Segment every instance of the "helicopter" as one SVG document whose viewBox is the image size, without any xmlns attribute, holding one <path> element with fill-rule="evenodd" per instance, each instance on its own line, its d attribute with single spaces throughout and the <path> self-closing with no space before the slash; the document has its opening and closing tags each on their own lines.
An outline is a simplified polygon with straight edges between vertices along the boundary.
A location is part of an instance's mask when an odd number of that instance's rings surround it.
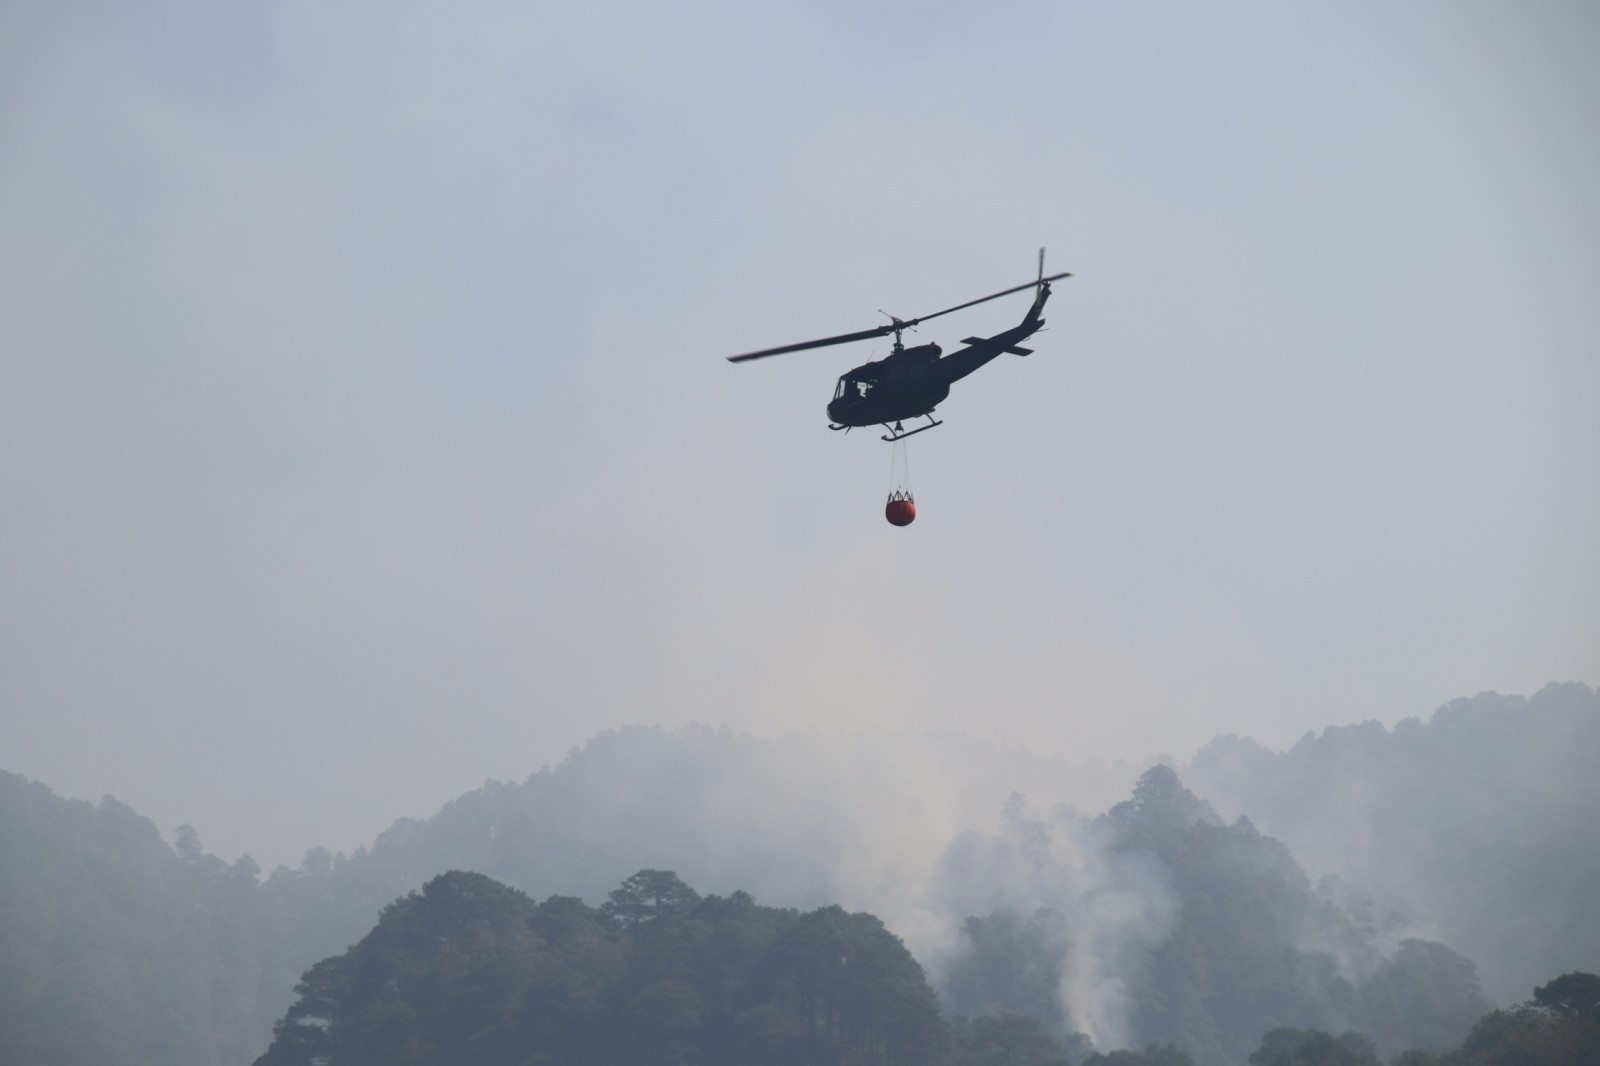
<svg viewBox="0 0 1600 1066">
<path fill-rule="evenodd" d="M 906 321 L 891 315 L 889 323 L 867 330 L 729 356 L 729 362 L 742 362 L 787 353 L 895 335 L 890 355 L 849 370 L 839 378 L 833 398 L 827 407 L 830 431 L 881 425 L 889 432 L 880 439 L 893 442 L 944 424 L 933 417 L 934 409 L 948 397 L 951 385 L 1003 353 L 1025 356 L 1033 352 L 1019 343 L 1045 327 L 1041 316 L 1053 282 L 1072 275 L 1064 272 L 1045 277 L 1043 273 L 1044 250 L 1040 248 L 1037 280 Z M 1035 299 L 1019 325 L 987 338 L 972 336 L 962 339 L 963 347 L 945 356 L 937 343 L 905 347 L 901 333 L 926 321 L 1030 288 L 1036 290 Z M 926 417 L 930 423 L 906 431 L 904 421 Z"/>
</svg>

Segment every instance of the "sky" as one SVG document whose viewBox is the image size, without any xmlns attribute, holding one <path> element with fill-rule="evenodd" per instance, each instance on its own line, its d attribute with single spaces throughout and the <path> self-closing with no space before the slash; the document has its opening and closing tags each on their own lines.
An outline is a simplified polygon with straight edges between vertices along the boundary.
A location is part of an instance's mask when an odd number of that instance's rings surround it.
<svg viewBox="0 0 1600 1066">
<path fill-rule="evenodd" d="M 422 817 L 488 778 L 521 780 L 607 728 L 704 722 L 766 737 L 938 730 L 1075 758 L 1186 758 L 1216 734 L 1241 733 L 1278 749 L 1329 725 L 1422 716 L 1455 697 L 1600 678 L 1600 66 L 1600 9 L 1589 3 L 1029 3 L 943 12 L 908 3 L 177 3 L 14 3 L 0 6 L 0 765 L 90 801 L 110 793 L 171 831 L 187 822 L 218 855 L 293 865 L 314 844 L 352 851 L 399 817 Z M 824 408 L 839 373 L 888 351 L 877 341 L 732 366 L 723 356 L 926 314 L 1033 278 L 1039 246 L 1058 282 L 1031 358 L 1004 357 L 954 387 L 938 429 L 907 442 L 918 521 L 902 530 L 883 521 L 892 450 L 871 432 L 828 433 Z M 1029 302 L 1021 294 L 928 323 L 907 340 L 953 343 L 1015 325 Z"/>
</svg>

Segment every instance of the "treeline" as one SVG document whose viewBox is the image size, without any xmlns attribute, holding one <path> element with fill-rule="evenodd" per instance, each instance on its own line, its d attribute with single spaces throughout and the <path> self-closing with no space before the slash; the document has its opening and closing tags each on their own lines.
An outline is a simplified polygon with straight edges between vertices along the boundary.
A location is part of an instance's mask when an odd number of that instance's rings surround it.
<svg viewBox="0 0 1600 1066">
<path fill-rule="evenodd" d="M 298 999 L 275 1028 L 275 1042 L 254 1066 L 402 1066 L 407 1063 L 452 1062 L 489 1066 L 568 1062 L 646 1066 L 842 1066 L 847 1063 L 877 1066 L 1194 1066 L 1208 1057 L 1178 1042 L 1150 1042 L 1142 1050 L 1098 1052 L 1079 1034 L 1059 1040 L 1035 1017 L 1010 1011 L 945 1021 L 919 966 L 876 918 L 829 907 L 807 913 L 761 906 L 745 893 L 703 898 L 670 871 L 641 870 L 595 909 L 574 898 L 555 896 L 541 904 L 480 874 L 449 872 L 385 909 L 376 927 L 350 950 L 314 965 L 297 988 Z M 1391 1066 L 1589 1066 L 1600 1057 L 1600 976 L 1573 972 L 1547 984 L 1527 1004 L 1478 1017 L 1459 1046 L 1441 1053 L 1408 1049 L 1387 1059 Z M 1279 1026 L 1262 1033 L 1245 1059 L 1252 1066 L 1384 1066 L 1376 1043 L 1365 1034 Z"/>
<path fill-rule="evenodd" d="M 88 1066 L 99 1063 L 157 1066 L 243 1062 L 260 1052 L 264 1024 L 262 982 L 283 971 L 285 959 L 272 968 L 264 957 L 278 928 L 265 908 L 256 866 L 246 858 L 231 867 L 204 853 L 191 831 L 180 833 L 176 853 L 151 822 L 109 797 L 97 805 L 60 799 L 43 786 L 10 774 L 0 774 L 0 1061 L 13 1066 Z"/>
<path fill-rule="evenodd" d="M 955 1057 L 1032 1047 L 1061 1058 L 1118 1046 L 1171 1045 L 1203 1066 L 1243 1061 L 1263 1032 L 1277 1028 L 1363 1030 L 1387 1053 L 1412 1047 L 1447 1051 L 1485 1009 L 1473 964 L 1443 945 L 1411 938 L 1387 954 L 1331 900 L 1317 896 L 1287 850 L 1242 819 L 1227 826 L 1168 769 L 1157 766 L 1142 776 L 1129 799 L 1089 822 L 1063 809 L 1036 818 L 1019 796 L 1007 805 L 996 832 L 962 834 L 947 848 L 932 879 L 946 912 L 963 915 L 959 951 L 941 960 L 944 1006 L 959 1019 L 951 1035 L 916 1039 L 953 1042 Z M 205 853 L 189 830 L 169 850 L 151 824 L 114 802 L 91 805 L 59 800 L 41 787 L 5 777 L 0 784 L 30 818 L 5 820 L 0 852 L 35 860 L 5 863 L 6 915 L 33 914 L 34 922 L 5 922 L 6 967 L 20 978 L 1 991 L 0 1061 L 27 1063 L 244 1061 L 263 1045 L 259 1013 L 277 984 L 293 987 L 290 956 L 324 887 L 353 862 L 313 854 L 302 871 L 279 871 L 261 885 L 246 860 L 229 867 Z M 770 1000 L 781 986 L 782 923 L 815 933 L 823 920 L 854 923 L 865 942 L 884 931 L 877 919 L 823 907 L 810 916 L 758 907 L 743 892 L 702 900 L 675 879 L 640 874 L 595 911 L 572 897 L 555 897 L 546 915 L 581 916 L 598 930 L 580 943 L 599 960 L 626 933 L 649 929 L 651 950 L 699 945 L 671 982 L 613 973 L 559 980 L 531 971 L 504 974 L 522 997 L 496 1008 L 510 1012 L 587 987 L 575 1002 L 680 1004 L 683 1017 L 723 1017 L 736 1044 L 759 1017 L 791 1011 L 769 1034 L 819 1026 L 823 1040 L 906 1047 L 918 1041 L 883 1036 L 825 995 L 803 1016 Z M 343 996 L 333 1017 L 349 1016 L 352 977 L 393 954 L 412 911 L 395 904 L 364 952 L 318 964 L 305 977 L 298 1018 L 321 1017 L 315 1004 Z M 757 998 L 731 1001 L 693 967 L 712 957 L 703 947 L 730 938 L 747 952 L 716 963 L 717 973 Z M 412 952 L 404 969 L 423 989 L 455 972 L 455 957 Z M 620 1040 L 616 1010 L 567 1019 L 576 1034 L 593 1022 Z M 539 959 L 558 959 L 557 942 L 534 943 L 518 932 L 503 943 L 536 947 Z M 639 1023 L 651 1043 L 671 1024 L 652 1014 Z M 527 1038 L 526 1023 L 505 1016 L 491 1027 Z M 895 980 L 923 989 L 922 971 L 906 967 Z M 888 1014 L 903 1014 L 921 993 L 907 992 Z M 430 992 L 412 1011 L 452 1001 Z M 984 907 L 997 890 L 1014 895 L 1007 904 Z M 290 1037 L 315 1038 L 314 1026 L 289 1030 Z M 325 906 L 328 924 L 351 919 Z M 1054 904 L 1018 909 L 1025 898 Z M 716 1054 L 714 1040 L 694 1054 Z M 910 961 L 896 940 L 893 956 Z"/>
<path fill-rule="evenodd" d="M 1529 700 L 1489 695 L 1443 707 L 1430 722 L 1332 729 L 1278 756 L 1240 740 L 1220 741 L 1181 771 L 1202 802 L 1169 771 L 1066 767 L 941 737 L 761 742 L 707 728 L 611 731 L 521 783 L 490 783 L 451 802 L 432 819 L 403 821 L 351 856 L 316 850 L 265 877 L 248 857 L 224 864 L 185 828 L 169 846 L 155 826 L 115 800 L 72 802 L 16 775 L 0 776 L 0 1062 L 60 1066 L 106 1062 L 192 1066 L 248 1061 L 264 1049 L 309 966 L 363 938 L 382 909 L 448 870 L 475 870 L 537 898 L 575 896 L 596 903 L 638 867 L 679 870 L 688 882 L 731 899 L 738 889 L 785 907 L 873 912 L 906 938 L 957 1025 L 951 1046 L 1042 1039 L 1064 1056 L 1113 1047 L 1181 1046 L 1201 1065 L 1244 1062 L 1266 1031 L 1366 1032 L 1380 1056 L 1417 1048 L 1443 1055 L 1459 1045 L 1488 1004 L 1513 1002 L 1555 974 L 1600 969 L 1600 928 L 1590 917 L 1600 893 L 1599 698 L 1584 686 L 1553 686 Z M 1082 798 L 1120 780 L 1124 802 L 1088 818 Z M 1483 993 L 1469 957 L 1485 965 Z"/>
<path fill-rule="evenodd" d="M 447 804 L 433 819 L 400 819 L 372 844 L 347 855 L 311 847 L 300 864 L 264 873 L 248 855 L 228 864 L 208 852 L 192 829 L 179 826 L 174 847 L 151 821 L 109 796 L 97 804 L 57 797 L 46 785 L 0 770 L 0 975 L 0 1063 L 196 1066 L 246 1061 L 264 1048 L 307 966 L 360 938 L 383 907 L 447 869 L 476 869 L 534 895 L 568 894 L 595 901 L 640 865 L 684 869 L 697 883 L 727 893 L 743 887 L 788 905 L 812 908 L 838 901 L 855 910 L 873 909 L 872 887 L 883 880 L 882 858 L 901 838 L 936 839 L 946 823 L 927 820 L 926 782 L 940 781 L 942 811 L 959 795 L 961 818 L 989 813 L 1016 783 L 1069 779 L 1079 794 L 1096 794 L 1136 775 L 1127 768 L 1070 767 L 1047 759 L 1018 760 L 941 735 L 838 743 L 812 738 L 774 744 L 702 726 L 676 732 L 638 726 L 604 733 L 520 783 L 491 782 Z M 865 871 L 864 885 L 847 883 L 849 870 Z"/>
<path fill-rule="evenodd" d="M 643 870 L 631 877 L 599 909 L 560 895 L 541 904 L 482 875 L 452 871 L 385 909 L 376 928 L 347 952 L 314 965 L 297 988 L 299 998 L 276 1028 L 273 1044 L 256 1066 L 387 1066 L 430 1061 L 515 1066 L 532 1062 L 808 1066 L 918 1066 L 948 1061 L 949 1039 L 935 996 L 906 948 L 874 917 L 829 907 L 807 913 L 759 906 L 748 894 L 704 898 L 669 871 Z"/>
<path fill-rule="evenodd" d="M 964 921 L 965 951 L 957 956 L 944 981 L 946 1003 L 957 1015 L 1009 1013 L 1034 1017 L 1071 1047 L 1080 1028 L 1102 1046 L 1174 1045 L 1203 1066 L 1243 1063 L 1269 1029 L 1288 1028 L 1365 1032 L 1385 1055 L 1416 1047 L 1442 1051 L 1460 1041 L 1487 1008 L 1473 963 L 1445 945 L 1412 937 L 1388 952 L 1329 899 L 1317 895 L 1287 849 L 1243 819 L 1227 826 L 1166 767 L 1157 765 L 1140 778 L 1132 797 L 1084 827 L 1068 815 L 1035 818 L 1020 801 L 1011 805 L 997 834 L 966 836 L 945 855 L 945 877 L 949 885 L 988 884 L 990 870 L 1009 870 L 1008 883 L 1032 899 L 1054 901 L 1026 913 L 1010 905 Z"/>
<path fill-rule="evenodd" d="M 1460 1045 L 1440 1055 L 1423 1049 L 1405 1051 L 1389 1060 L 1390 1066 L 1591 1066 L 1600 1061 L 1600 975 L 1578 972 L 1564 975 L 1535 990 L 1532 999 L 1510 1010 L 1496 1010 L 1481 1017 Z M 1249 1057 L 1250 1066 L 1384 1066 L 1372 1042 L 1363 1034 L 1351 1031 L 1336 1036 L 1326 1032 L 1281 1028 L 1264 1034 L 1260 1048 Z"/>
<path fill-rule="evenodd" d="M 1230 817 L 1247 814 L 1264 832 L 1283 841 L 1317 878 L 1331 876 L 1345 908 L 1395 939 L 1419 927 L 1480 962 L 1489 998 L 1510 1003 L 1552 974 L 1595 967 L 1600 955 L 1600 923 L 1593 919 L 1593 901 L 1600 898 L 1600 756 L 1600 695 L 1583 684 L 1559 684 L 1526 698 L 1489 693 L 1441 706 L 1427 722 L 1409 717 L 1389 730 L 1376 722 L 1326 729 L 1278 755 L 1242 737 L 1220 738 L 1200 751 L 1183 773 L 1185 781 Z"/>
</svg>

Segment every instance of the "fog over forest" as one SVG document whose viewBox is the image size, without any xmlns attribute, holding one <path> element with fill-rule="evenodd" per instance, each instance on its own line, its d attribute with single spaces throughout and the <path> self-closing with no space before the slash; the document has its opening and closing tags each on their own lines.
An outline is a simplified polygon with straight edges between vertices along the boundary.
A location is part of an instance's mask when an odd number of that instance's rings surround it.
<svg viewBox="0 0 1600 1066">
<path fill-rule="evenodd" d="M 710 726 L 611 730 L 520 782 L 487 782 L 424 820 L 402 820 L 351 855 L 311 847 L 300 866 L 263 873 L 247 856 L 228 866 L 184 826 L 170 846 L 156 826 L 109 797 L 95 807 L 9 773 L 0 779 L 0 965 L 12 979 L 0 993 L 0 1058 L 45 1063 L 242 1061 L 261 1053 L 308 966 L 361 940 L 386 906 L 450 869 L 483 873 L 534 898 L 576 896 L 598 907 L 638 870 L 669 870 L 699 893 L 803 910 L 833 906 L 874 915 L 911 951 L 950 1017 L 1028 1016 L 1070 1052 L 1174 1042 L 1203 1066 L 1242 1061 L 1272 1022 L 1367 1034 L 1387 1056 L 1410 1047 L 1453 1048 L 1482 1011 L 1526 1000 L 1534 988 L 1568 971 L 1600 971 L 1600 833 L 1592 814 L 1600 805 L 1600 696 L 1583 684 L 1560 684 L 1527 698 L 1485 694 L 1397 724 L 1332 727 L 1276 754 L 1242 737 L 1220 737 L 1184 765 L 1080 765 L 947 735 L 804 735 L 768 742 Z"/>
</svg>

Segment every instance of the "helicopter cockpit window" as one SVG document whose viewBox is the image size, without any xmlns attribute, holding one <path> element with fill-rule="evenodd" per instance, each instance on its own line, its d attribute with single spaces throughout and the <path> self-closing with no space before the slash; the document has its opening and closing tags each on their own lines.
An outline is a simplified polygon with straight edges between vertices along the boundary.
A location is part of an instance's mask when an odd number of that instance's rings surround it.
<svg viewBox="0 0 1600 1066">
<path fill-rule="evenodd" d="M 844 399 L 854 401 L 865 398 L 870 390 L 877 382 L 877 378 L 858 378 L 846 375 L 840 378 L 834 399 Z"/>
</svg>

